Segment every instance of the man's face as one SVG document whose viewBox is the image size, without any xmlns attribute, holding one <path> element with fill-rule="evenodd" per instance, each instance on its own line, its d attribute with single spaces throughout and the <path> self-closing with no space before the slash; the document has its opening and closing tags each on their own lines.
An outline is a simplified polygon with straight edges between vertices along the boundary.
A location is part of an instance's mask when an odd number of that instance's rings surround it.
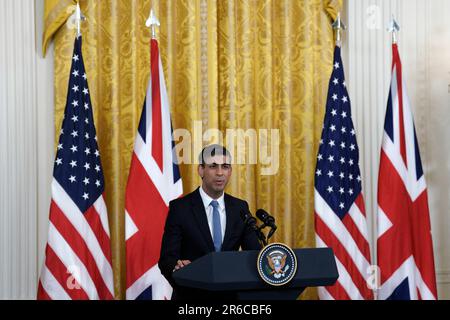
<svg viewBox="0 0 450 320">
<path fill-rule="evenodd" d="M 230 159 L 225 156 L 221 155 L 216 156 L 210 157 L 205 159 L 205 165 L 198 165 L 198 172 L 203 181 L 202 185 L 204 190 L 211 196 L 220 196 L 223 192 L 228 182 L 232 172 L 231 163 Z"/>
</svg>

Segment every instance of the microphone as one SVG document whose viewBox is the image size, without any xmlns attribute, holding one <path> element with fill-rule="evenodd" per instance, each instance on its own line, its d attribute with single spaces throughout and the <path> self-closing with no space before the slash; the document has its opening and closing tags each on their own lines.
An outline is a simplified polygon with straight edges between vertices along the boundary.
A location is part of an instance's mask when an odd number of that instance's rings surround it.
<svg viewBox="0 0 450 320">
<path fill-rule="evenodd" d="M 264 226 L 269 226 L 271 229 L 267 237 L 268 240 L 273 234 L 277 228 L 274 217 L 273 217 L 263 209 L 259 209 L 256 211 L 256 215 L 264 224 Z"/>
<path fill-rule="evenodd" d="M 258 238 L 262 243 L 264 246 L 267 245 L 267 242 L 264 235 L 258 227 L 256 223 L 256 218 L 254 218 L 248 210 L 242 209 L 241 208 L 240 215 L 245 224 L 251 228 L 253 230 L 254 230 Z"/>
<path fill-rule="evenodd" d="M 253 230 L 257 230 L 258 228 L 256 224 L 257 221 L 256 220 L 251 214 L 249 211 L 242 209 L 240 213 L 242 219 L 246 225 L 250 226 Z"/>
</svg>

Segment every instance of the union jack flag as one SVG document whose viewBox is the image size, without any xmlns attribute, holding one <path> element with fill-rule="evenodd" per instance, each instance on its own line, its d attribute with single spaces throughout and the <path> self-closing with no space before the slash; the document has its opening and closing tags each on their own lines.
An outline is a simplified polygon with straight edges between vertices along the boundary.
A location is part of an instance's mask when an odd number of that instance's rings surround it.
<svg viewBox="0 0 450 320">
<path fill-rule="evenodd" d="M 359 167 L 359 154 L 354 127 L 351 116 L 351 108 L 345 81 L 340 47 L 336 46 L 334 53 L 334 63 L 333 70 L 330 80 L 323 129 L 317 159 L 315 178 L 315 219 L 316 247 L 331 247 L 335 254 L 339 277 L 335 285 L 319 288 L 319 299 L 373 299 L 373 293 L 366 284 L 367 273 L 370 267 L 370 255 L 364 203 L 361 184 L 361 177 Z"/>
<path fill-rule="evenodd" d="M 172 136 L 171 118 L 162 65 L 157 40 L 151 39 L 151 75 L 136 137 L 134 149 L 126 191 L 125 215 L 126 231 L 126 260 L 127 266 L 126 295 L 127 299 L 170 299 L 172 292 L 171 286 L 161 273 L 158 264 L 162 238 L 169 202 L 182 195 L 182 182 L 173 149 L 174 143 Z"/>
<path fill-rule="evenodd" d="M 378 299 L 437 299 L 432 240 L 426 186 L 410 104 L 402 77 L 402 67 L 397 45 L 395 43 L 392 48 L 393 52 L 392 79 L 387 106 L 381 152 L 378 185 L 378 233 L 377 250 L 378 264 L 381 274 L 381 286 L 378 292 Z"/>
<path fill-rule="evenodd" d="M 48 238 L 45 262 L 42 269 L 38 289 L 38 299 L 112 299 L 114 295 L 108 216 L 104 198 L 104 179 L 93 116 L 89 90 L 82 54 L 82 39 L 80 35 L 75 40 L 66 106 L 55 160 L 52 185 L 52 198 L 50 208 Z"/>
</svg>

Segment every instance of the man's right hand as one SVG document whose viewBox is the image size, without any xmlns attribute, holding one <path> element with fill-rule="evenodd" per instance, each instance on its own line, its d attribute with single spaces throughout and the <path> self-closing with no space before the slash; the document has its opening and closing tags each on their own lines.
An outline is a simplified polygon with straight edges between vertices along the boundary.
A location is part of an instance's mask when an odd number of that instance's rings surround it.
<svg viewBox="0 0 450 320">
<path fill-rule="evenodd" d="M 173 270 L 173 272 L 182 268 L 187 265 L 191 263 L 191 261 L 189 260 L 177 260 L 177 264 L 175 266 Z"/>
</svg>

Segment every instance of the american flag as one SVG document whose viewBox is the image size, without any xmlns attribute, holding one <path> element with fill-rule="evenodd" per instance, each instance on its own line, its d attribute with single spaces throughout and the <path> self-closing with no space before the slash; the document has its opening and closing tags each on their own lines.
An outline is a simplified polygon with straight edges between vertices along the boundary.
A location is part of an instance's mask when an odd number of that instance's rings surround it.
<svg viewBox="0 0 450 320">
<path fill-rule="evenodd" d="M 361 176 L 359 168 L 359 154 L 354 127 L 352 122 L 350 102 L 346 87 L 340 47 L 336 46 L 334 53 L 334 63 L 329 85 L 323 129 L 317 159 L 315 178 L 315 219 L 316 247 L 331 247 L 335 254 L 339 277 L 335 285 L 327 287 L 319 287 L 319 299 L 373 299 L 373 293 L 366 284 L 367 273 L 370 266 L 370 255 L 364 203 L 361 185 Z"/>
<path fill-rule="evenodd" d="M 404 300 L 421 299 L 437 299 L 437 295 L 432 240 L 426 185 L 412 113 L 405 85 L 402 79 L 402 67 L 397 45 L 393 43 L 392 79 L 387 106 L 381 152 L 378 185 L 378 233 L 377 250 L 378 264 L 381 274 L 381 286 L 378 291 L 378 299 L 400 299 Z"/>
<path fill-rule="evenodd" d="M 159 300 L 171 298 L 172 288 L 166 279 L 162 275 L 158 266 L 163 231 L 170 201 L 182 195 L 182 182 L 173 149 L 172 131 L 169 105 L 157 40 L 151 39 L 151 75 L 135 142 L 126 192 L 125 216 L 126 224 L 126 260 L 127 266 L 126 295 L 127 299 L 150 299 Z"/>
<path fill-rule="evenodd" d="M 114 294 L 109 230 L 107 210 L 104 200 L 104 181 L 87 79 L 82 54 L 82 36 L 75 39 L 66 106 L 58 144 L 52 183 L 52 198 L 50 208 L 48 238 L 45 261 L 42 270 L 38 287 L 38 299 L 112 299 Z"/>
</svg>

